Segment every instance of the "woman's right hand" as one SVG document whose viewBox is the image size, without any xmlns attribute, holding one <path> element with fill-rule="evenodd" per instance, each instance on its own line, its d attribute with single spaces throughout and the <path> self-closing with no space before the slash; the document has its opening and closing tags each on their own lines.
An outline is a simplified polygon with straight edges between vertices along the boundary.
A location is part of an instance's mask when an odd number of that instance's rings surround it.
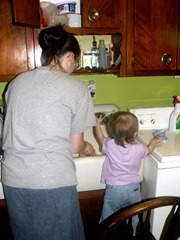
<svg viewBox="0 0 180 240">
<path fill-rule="evenodd" d="M 85 156 L 95 156 L 96 155 L 95 150 L 91 144 L 89 142 L 85 141 L 85 146 L 84 150 L 80 153 L 80 155 Z"/>
</svg>

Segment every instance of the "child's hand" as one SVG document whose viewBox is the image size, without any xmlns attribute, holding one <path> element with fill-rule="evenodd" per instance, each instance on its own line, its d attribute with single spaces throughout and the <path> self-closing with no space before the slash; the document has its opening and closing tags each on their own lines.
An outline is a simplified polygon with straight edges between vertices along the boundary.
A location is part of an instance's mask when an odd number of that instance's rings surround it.
<svg viewBox="0 0 180 240">
<path fill-rule="evenodd" d="M 156 144 L 164 140 L 163 136 L 157 136 L 153 138 L 152 138 L 149 143 L 147 147 L 148 147 L 148 154 L 151 154 L 156 146 Z"/>
<path fill-rule="evenodd" d="M 150 144 L 153 144 L 154 146 L 158 143 L 162 141 L 163 141 L 164 138 L 161 136 L 157 136 L 155 137 L 150 140 Z"/>
<path fill-rule="evenodd" d="M 96 116 L 96 122 L 97 126 L 93 127 L 93 134 L 97 142 L 101 147 L 103 143 L 103 141 L 105 137 L 101 128 L 101 120 L 103 116 L 104 115 L 99 115 L 101 116 L 97 118 Z"/>
<path fill-rule="evenodd" d="M 100 125 L 101 124 L 101 120 L 103 116 L 104 115 L 100 115 L 100 117 L 98 119 L 96 116 L 96 121 L 97 125 Z"/>
<path fill-rule="evenodd" d="M 164 137 L 162 136 L 158 136 L 154 138 L 156 142 L 157 143 L 158 143 L 164 140 Z"/>
</svg>

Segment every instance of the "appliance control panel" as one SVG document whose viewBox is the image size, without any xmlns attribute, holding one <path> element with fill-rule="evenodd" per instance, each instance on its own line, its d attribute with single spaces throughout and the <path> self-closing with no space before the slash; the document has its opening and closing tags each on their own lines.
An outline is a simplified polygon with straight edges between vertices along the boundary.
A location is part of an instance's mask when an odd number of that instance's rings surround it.
<svg viewBox="0 0 180 240">
<path fill-rule="evenodd" d="M 170 115 L 174 109 L 173 107 L 164 107 L 160 108 L 143 108 L 133 109 L 131 108 L 127 110 L 135 115 L 136 115 L 139 121 L 139 130 L 156 129 L 167 129 L 169 124 L 169 119 Z"/>
</svg>

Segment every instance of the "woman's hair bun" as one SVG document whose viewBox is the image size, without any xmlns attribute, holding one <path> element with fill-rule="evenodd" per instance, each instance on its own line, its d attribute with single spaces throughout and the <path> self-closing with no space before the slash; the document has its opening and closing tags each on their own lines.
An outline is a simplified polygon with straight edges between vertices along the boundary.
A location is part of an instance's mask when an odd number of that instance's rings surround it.
<svg viewBox="0 0 180 240">
<path fill-rule="evenodd" d="M 67 33 L 64 29 L 62 25 L 57 25 L 52 27 L 46 28 L 42 30 L 41 31 L 39 35 L 39 43 L 40 47 L 44 50 L 53 49 L 59 49 L 59 47 L 64 45 L 66 43 L 67 37 Z"/>
<path fill-rule="evenodd" d="M 42 49 L 41 58 L 41 60 L 42 66 L 46 66 L 50 64 L 53 60 L 53 64 L 58 65 L 60 64 L 60 61 L 63 55 L 64 56 L 67 52 L 71 52 L 74 54 L 74 58 L 77 59 L 79 58 L 81 52 L 79 44 L 77 40 L 72 33 L 66 32 L 66 31 L 62 25 L 55 25 L 57 26 L 53 26 L 46 28 L 42 29 L 40 33 L 39 34 L 39 44 Z"/>
</svg>

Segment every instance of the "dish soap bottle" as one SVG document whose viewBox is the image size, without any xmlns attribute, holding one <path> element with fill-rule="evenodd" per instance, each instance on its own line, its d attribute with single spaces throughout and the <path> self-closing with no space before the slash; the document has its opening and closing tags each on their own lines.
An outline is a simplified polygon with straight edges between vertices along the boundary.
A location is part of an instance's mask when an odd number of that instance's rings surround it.
<svg viewBox="0 0 180 240">
<path fill-rule="evenodd" d="M 180 96 L 174 96 L 174 101 L 173 103 L 175 104 L 174 111 L 171 113 L 169 123 L 169 130 L 175 132 L 180 131 Z"/>
<path fill-rule="evenodd" d="M 102 69 L 106 69 L 106 48 L 104 42 L 104 40 L 99 40 L 99 47 L 98 45 L 99 51 L 99 68 Z"/>
</svg>

